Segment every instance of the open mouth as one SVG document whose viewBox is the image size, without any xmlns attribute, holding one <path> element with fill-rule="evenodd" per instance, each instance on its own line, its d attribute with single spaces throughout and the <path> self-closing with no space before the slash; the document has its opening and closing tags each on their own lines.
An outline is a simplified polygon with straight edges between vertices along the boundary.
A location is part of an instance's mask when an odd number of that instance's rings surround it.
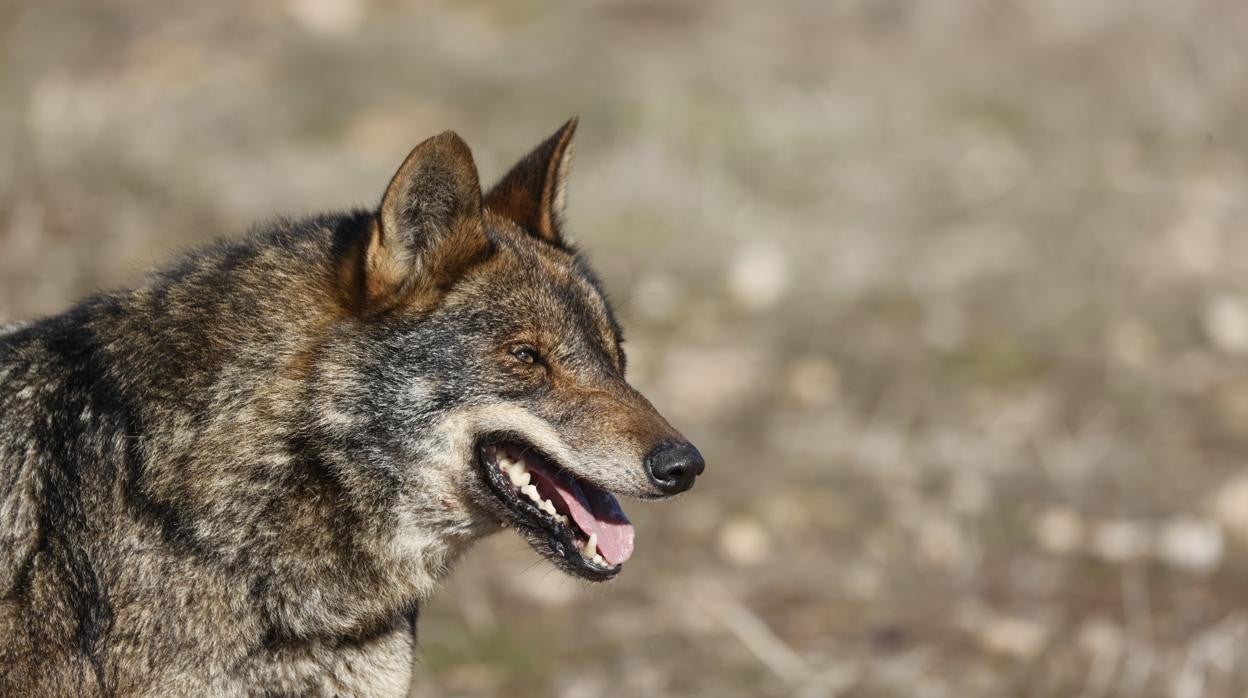
<svg viewBox="0 0 1248 698">
<path fill-rule="evenodd" d="M 527 531 L 534 546 L 566 570 L 591 580 L 600 581 L 615 576 L 632 553 L 634 545 L 634 529 L 612 494 L 584 480 L 575 477 L 529 445 L 518 439 L 502 438 L 483 442 L 477 450 L 487 483 L 505 506 L 517 526 Z"/>
</svg>

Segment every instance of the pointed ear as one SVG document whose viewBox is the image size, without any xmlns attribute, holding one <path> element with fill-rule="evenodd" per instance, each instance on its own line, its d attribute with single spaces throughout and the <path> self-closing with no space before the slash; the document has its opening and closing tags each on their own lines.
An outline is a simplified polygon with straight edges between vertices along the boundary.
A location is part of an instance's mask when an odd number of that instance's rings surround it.
<svg viewBox="0 0 1248 698">
<path fill-rule="evenodd" d="M 467 268 L 489 253 L 489 245 L 481 227 L 482 196 L 476 167 L 469 147 L 456 133 L 448 131 L 423 142 L 414 148 L 393 177 L 385 192 L 359 261 L 362 277 L 357 284 L 364 309 L 373 311 L 390 307 L 417 294 L 434 294 L 446 288 Z"/>
<path fill-rule="evenodd" d="M 516 164 L 489 192 L 484 199 L 486 208 L 509 219 L 534 236 L 560 247 L 566 247 L 568 242 L 562 228 L 565 205 L 565 186 L 571 163 L 573 138 L 578 122 L 574 116 L 555 133 Z"/>
</svg>

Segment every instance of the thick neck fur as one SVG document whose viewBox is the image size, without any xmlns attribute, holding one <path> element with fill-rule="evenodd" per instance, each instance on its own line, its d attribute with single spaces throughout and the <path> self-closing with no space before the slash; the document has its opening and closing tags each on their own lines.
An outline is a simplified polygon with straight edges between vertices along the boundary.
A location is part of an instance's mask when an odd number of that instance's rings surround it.
<svg viewBox="0 0 1248 698">
<path fill-rule="evenodd" d="M 108 691 L 146 690 L 109 683 L 117 668 L 147 662 L 219 663 L 219 670 L 264 678 L 264 658 L 304 646 L 363 642 L 404 624 L 461 552 L 489 530 L 445 483 L 423 481 L 444 471 L 409 466 L 371 441 L 351 400 L 368 386 L 358 374 L 359 348 L 348 339 L 368 332 L 334 295 L 336 261 L 349 237 L 372 220 L 362 213 L 275 226 L 277 231 L 194 255 L 135 290 L 99 296 L 64 314 L 0 335 L 0 635 L 15 633 L 19 624 L 32 623 L 31 644 L 82 656 L 82 668 Z M 74 627 L 38 626 L 41 607 L 70 605 Z M 159 657 L 148 643 L 121 636 L 113 628 L 139 628 L 162 638 Z M 0 651 L 0 660 L 21 660 L 21 645 Z M 220 646 L 202 647 L 199 636 L 230 638 Z M 151 579 L 168 579 L 153 599 Z M 195 633 L 209 623 L 216 632 Z"/>
</svg>

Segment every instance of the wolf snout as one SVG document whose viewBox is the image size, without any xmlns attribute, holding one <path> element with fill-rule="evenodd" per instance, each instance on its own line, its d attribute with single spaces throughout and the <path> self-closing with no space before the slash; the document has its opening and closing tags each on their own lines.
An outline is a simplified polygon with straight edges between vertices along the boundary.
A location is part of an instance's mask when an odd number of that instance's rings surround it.
<svg viewBox="0 0 1248 698">
<path fill-rule="evenodd" d="M 650 479 L 664 496 L 674 495 L 687 490 L 693 485 L 696 477 L 704 471 L 705 463 L 698 449 L 688 442 L 665 441 L 654 447 L 644 460 L 647 473 Z"/>
</svg>

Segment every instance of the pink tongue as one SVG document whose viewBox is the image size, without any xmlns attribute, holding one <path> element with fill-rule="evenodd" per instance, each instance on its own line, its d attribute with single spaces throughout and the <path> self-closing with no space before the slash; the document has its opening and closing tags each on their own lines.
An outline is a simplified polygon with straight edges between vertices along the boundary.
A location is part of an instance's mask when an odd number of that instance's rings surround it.
<svg viewBox="0 0 1248 698">
<path fill-rule="evenodd" d="M 631 556 L 634 548 L 634 529 L 612 494 L 586 483 L 579 485 L 564 478 L 550 474 L 526 456 L 525 465 L 533 477 L 540 492 L 553 500 L 558 510 L 567 512 L 585 535 L 596 534 L 598 552 L 611 565 L 623 563 Z"/>
</svg>

